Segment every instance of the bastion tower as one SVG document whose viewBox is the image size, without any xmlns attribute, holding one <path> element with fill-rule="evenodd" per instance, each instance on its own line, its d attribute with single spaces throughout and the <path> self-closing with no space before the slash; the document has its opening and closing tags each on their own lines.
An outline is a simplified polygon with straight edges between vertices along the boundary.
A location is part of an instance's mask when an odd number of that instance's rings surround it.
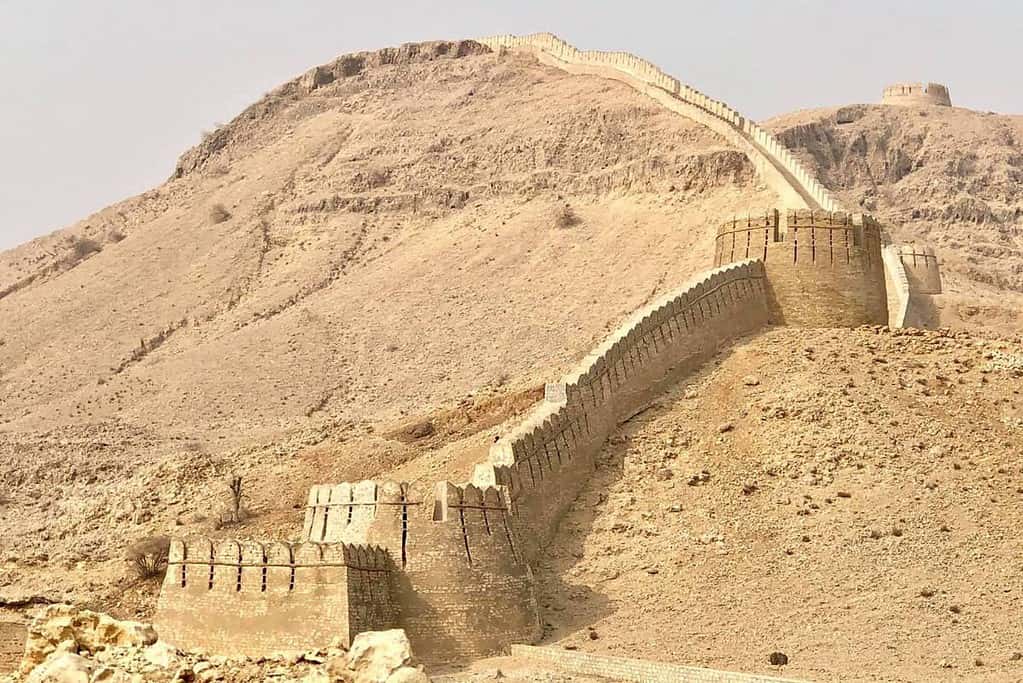
<svg viewBox="0 0 1023 683">
<path fill-rule="evenodd" d="M 952 106 L 948 88 L 942 84 L 932 83 L 896 83 L 885 87 L 883 93 L 882 104 L 901 106 L 916 106 L 927 105 L 951 107 Z"/>
</svg>

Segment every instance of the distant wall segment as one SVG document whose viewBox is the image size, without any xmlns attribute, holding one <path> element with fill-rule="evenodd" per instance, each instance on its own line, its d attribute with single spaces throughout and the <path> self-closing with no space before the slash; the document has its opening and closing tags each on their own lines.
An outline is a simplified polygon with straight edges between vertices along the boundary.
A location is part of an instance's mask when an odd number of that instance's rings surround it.
<svg viewBox="0 0 1023 683">
<path fill-rule="evenodd" d="M 544 62 L 558 66 L 572 73 L 587 73 L 623 81 L 650 96 L 669 109 L 703 124 L 720 134 L 747 154 L 767 184 L 778 193 L 786 207 L 837 210 L 841 208 L 833 197 L 774 136 L 724 103 L 709 97 L 664 72 L 650 62 L 625 52 L 581 51 L 549 32 L 524 36 L 502 35 L 483 38 L 478 41 L 494 50 L 507 49 L 526 50 L 538 55 Z"/>
</svg>

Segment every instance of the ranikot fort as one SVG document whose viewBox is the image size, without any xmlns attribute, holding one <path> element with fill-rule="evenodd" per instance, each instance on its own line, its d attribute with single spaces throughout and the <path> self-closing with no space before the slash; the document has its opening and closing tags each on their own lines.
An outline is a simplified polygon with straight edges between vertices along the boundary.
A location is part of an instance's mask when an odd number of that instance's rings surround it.
<svg viewBox="0 0 1023 683">
<path fill-rule="evenodd" d="M 716 234 L 714 258 L 707 271 L 638 310 L 567 375 L 547 383 L 544 397 L 515 428 L 500 436 L 468 482 L 419 482 L 383 481 L 325 482 L 309 490 L 301 541 L 174 539 L 154 625 L 163 639 L 180 648 L 256 656 L 271 650 L 304 651 L 326 646 L 340 634 L 347 645 L 359 632 L 403 628 L 417 653 L 426 662 L 465 661 L 507 651 L 510 646 L 537 643 L 543 626 L 532 571 L 564 513 L 594 470 L 594 458 L 612 431 L 668 387 L 700 368 L 724 342 L 774 326 L 832 327 L 887 326 L 893 329 L 919 325 L 931 297 L 943 291 L 939 262 L 928 244 L 892 244 L 885 225 L 867 213 L 846 211 L 773 135 L 742 115 L 629 53 L 581 51 L 548 33 L 521 37 L 502 35 L 477 41 L 495 52 L 528 52 L 541 62 L 574 74 L 594 75 L 626 83 L 670 111 L 704 125 L 745 152 L 763 181 L 783 199 L 780 205 L 744 215 L 724 215 L 706 229 Z M 883 103 L 950 106 L 948 90 L 937 84 L 898 84 L 884 89 Z M 343 76 L 344 61 L 314 69 L 301 81 L 312 90 Z"/>
</svg>

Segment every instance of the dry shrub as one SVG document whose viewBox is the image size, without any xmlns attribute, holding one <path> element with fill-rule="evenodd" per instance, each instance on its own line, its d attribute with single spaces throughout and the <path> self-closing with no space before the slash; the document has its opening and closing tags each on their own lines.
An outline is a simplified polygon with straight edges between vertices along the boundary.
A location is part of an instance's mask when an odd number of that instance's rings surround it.
<svg viewBox="0 0 1023 683">
<path fill-rule="evenodd" d="M 555 216 L 555 224 L 557 228 L 562 229 L 570 228 L 577 225 L 582 222 L 581 218 L 576 214 L 573 208 L 569 205 L 565 204 L 558 209 Z"/>
<path fill-rule="evenodd" d="M 212 206 L 210 212 L 210 220 L 215 224 L 221 223 L 227 220 L 232 216 L 223 204 L 217 203 Z"/>
<path fill-rule="evenodd" d="M 69 240 L 70 247 L 77 261 L 82 260 L 93 254 L 102 251 L 102 245 L 94 239 L 76 236 L 71 236 Z"/>
<path fill-rule="evenodd" d="M 161 577 L 167 569 L 170 545 L 170 537 L 161 535 L 149 537 L 141 540 L 130 547 L 126 554 L 126 560 L 130 563 L 132 570 L 138 578 L 145 580 Z"/>
</svg>

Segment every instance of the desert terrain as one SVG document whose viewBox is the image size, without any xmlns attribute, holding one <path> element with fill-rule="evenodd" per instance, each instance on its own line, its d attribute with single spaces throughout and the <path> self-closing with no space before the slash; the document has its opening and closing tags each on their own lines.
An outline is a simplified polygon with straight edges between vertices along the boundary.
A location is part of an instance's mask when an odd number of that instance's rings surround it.
<svg viewBox="0 0 1023 683">
<path fill-rule="evenodd" d="M 560 71 L 523 54 L 497 53 L 470 42 L 422 44 L 354 56 L 348 77 L 320 84 L 313 71 L 279 87 L 184 153 L 165 184 L 0 255 L 0 606 L 16 617 L 45 603 L 67 601 L 126 618 L 150 619 L 160 584 L 134 578 L 122 557 L 131 542 L 159 534 L 298 538 L 309 485 L 381 476 L 427 482 L 464 479 L 494 441 L 542 395 L 542 385 L 571 367 L 634 310 L 710 266 L 717 222 L 777 204 L 743 153 L 709 130 L 660 107 L 624 84 Z M 546 643 L 601 653 L 768 674 L 770 651 L 787 652 L 786 676 L 816 680 L 1012 680 L 1023 676 L 1023 630 L 1014 616 L 1023 588 L 1018 574 L 1023 418 L 1023 232 L 1023 118 L 950 108 L 853 106 L 788 114 L 765 124 L 851 209 L 875 213 L 895 241 L 933 244 L 942 260 L 945 293 L 935 299 L 943 331 L 777 328 L 723 348 L 712 364 L 616 430 L 542 565 L 537 567 Z M 245 481 L 246 519 L 224 525 L 226 478 L 235 473 Z"/>
</svg>

